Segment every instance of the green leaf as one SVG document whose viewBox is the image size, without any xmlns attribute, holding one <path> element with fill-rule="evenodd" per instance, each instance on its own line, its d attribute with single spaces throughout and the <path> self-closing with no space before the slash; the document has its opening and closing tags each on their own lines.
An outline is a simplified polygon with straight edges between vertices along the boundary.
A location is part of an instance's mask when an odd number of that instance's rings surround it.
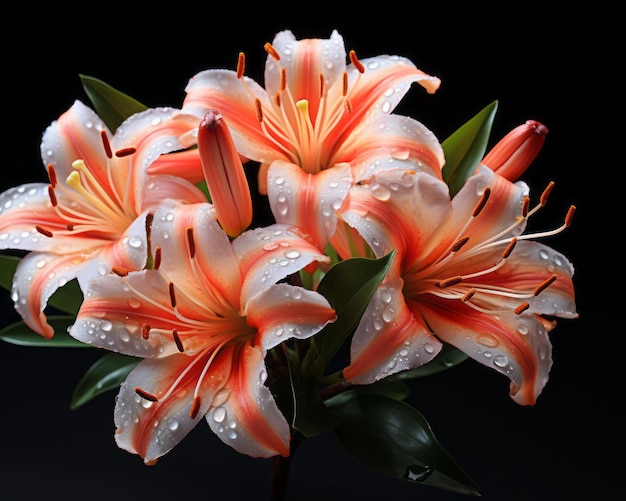
<svg viewBox="0 0 626 501">
<path fill-rule="evenodd" d="M 19 257 L 3 255 L 0 255 L 0 286 L 5 289 L 10 291 L 12 287 L 12 279 L 20 259 Z"/>
<path fill-rule="evenodd" d="M 116 353 L 109 353 L 97 360 L 87 371 L 77 385 L 73 393 L 70 408 L 75 409 L 83 405 L 99 395 L 108 391 L 118 389 L 120 385 L 140 360 L 140 359 L 123 355 Z"/>
<path fill-rule="evenodd" d="M 450 196 L 454 198 L 469 176 L 473 173 L 485 154 L 494 117 L 499 103 L 495 100 L 458 129 L 442 143 L 446 161 L 442 171 L 443 178 L 450 188 Z"/>
<path fill-rule="evenodd" d="M 380 259 L 356 258 L 350 258 L 340 262 L 333 266 L 324 277 L 320 283 L 317 291 L 325 297 L 336 311 L 338 319 L 333 323 L 328 325 L 313 338 L 314 349 L 310 351 L 315 359 L 311 362 L 309 358 L 305 363 L 312 363 L 316 375 L 320 375 L 332 357 L 356 327 L 372 296 L 378 285 L 384 277 L 396 251 L 392 252 Z"/>
<path fill-rule="evenodd" d="M 443 371 L 453 367 L 463 362 L 468 359 L 468 355 L 456 348 L 445 343 L 440 353 L 431 361 L 423 365 L 413 369 L 399 372 L 388 377 L 396 379 L 413 379 L 432 375 Z"/>
<path fill-rule="evenodd" d="M 335 430 L 342 446 L 360 462 L 380 473 L 388 476 L 461 494 L 480 496 L 479 491 L 477 487 L 439 443 L 425 418 L 410 405 L 384 396 L 372 394 L 361 394 L 342 405 L 333 407 L 333 412 L 343 421 Z"/>
<path fill-rule="evenodd" d="M 106 124 L 111 131 L 115 131 L 122 122 L 131 115 L 138 112 L 144 111 L 148 107 L 124 93 L 121 92 L 99 79 L 90 76 L 79 74 L 84 89 L 87 95 L 93 104 L 97 113 Z"/>
<path fill-rule="evenodd" d="M 392 379 L 392 377 L 388 377 L 372 383 L 364 385 L 355 385 L 346 391 L 337 394 L 325 400 L 325 404 L 329 407 L 336 406 L 347 403 L 350 399 L 354 398 L 358 395 L 366 393 L 382 395 L 397 400 L 403 400 L 410 394 L 410 389 L 406 383 L 397 379 Z"/>
<path fill-rule="evenodd" d="M 51 316 L 47 318 L 49 323 L 54 329 L 56 334 L 51 338 L 47 339 L 33 331 L 21 321 L 16 322 L 0 330 L 0 339 L 4 341 L 12 344 L 24 346 L 41 347 L 84 348 L 91 346 L 81 342 L 71 337 L 68 332 L 69 327 L 75 322 L 75 317 L 71 316 Z"/>
</svg>

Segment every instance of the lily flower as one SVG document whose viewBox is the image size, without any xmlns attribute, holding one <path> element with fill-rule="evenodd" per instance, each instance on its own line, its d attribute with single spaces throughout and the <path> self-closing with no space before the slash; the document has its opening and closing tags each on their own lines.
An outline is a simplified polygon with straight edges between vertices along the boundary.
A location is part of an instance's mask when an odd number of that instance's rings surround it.
<svg viewBox="0 0 626 501">
<path fill-rule="evenodd" d="M 236 71 L 220 69 L 205 70 L 192 77 L 187 85 L 182 110 L 202 118 L 209 109 L 218 109 L 228 124 L 240 156 L 260 163 L 259 184 L 261 193 L 267 194 L 276 221 L 299 226 L 311 234 L 321 248 L 336 229 L 335 212 L 343 203 L 350 185 L 381 169 L 401 167 L 427 171 L 440 179 L 444 159 L 443 151 L 434 134 L 417 120 L 391 113 L 414 82 L 433 94 L 440 85 L 440 80 L 421 71 L 407 58 L 385 55 L 359 60 L 354 51 L 350 51 L 348 65 L 343 37 L 335 30 L 329 39 L 296 39 L 289 30 L 278 32 L 272 43 L 264 45 L 268 55 L 265 67 L 265 89 L 245 74 L 245 55 L 240 53 Z M 197 173 L 179 173 L 189 178 L 197 179 Z"/>
<path fill-rule="evenodd" d="M 544 124 L 534 120 L 528 120 L 523 124 L 518 126 L 505 135 L 485 156 L 481 163 L 508 180 L 517 181 L 535 159 L 544 144 L 548 129 Z"/>
<path fill-rule="evenodd" d="M 335 313 L 324 297 L 316 292 L 278 282 L 314 261 L 327 261 L 327 257 L 287 226 L 277 225 L 244 232 L 231 242 L 217 222 L 212 204 L 178 205 L 166 203 L 154 213 L 150 239 L 155 249 L 154 268 L 127 273 L 123 270 L 93 280 L 70 334 L 81 341 L 124 354 L 143 358 L 122 384 L 115 406 L 116 441 L 121 448 L 141 456 L 150 465 L 174 447 L 204 417 L 219 438 L 239 452 L 255 457 L 289 456 L 290 429 L 265 382 L 268 372 L 265 361 L 267 351 L 290 338 L 304 339 L 312 336 L 335 318 Z"/>
<path fill-rule="evenodd" d="M 96 113 L 80 101 L 76 102 L 45 130 L 41 144 L 41 156 L 48 173 L 49 183 L 31 183 L 11 188 L 0 194 L 0 248 L 30 251 L 19 263 L 13 279 L 12 295 L 16 309 L 31 329 L 47 338 L 55 334 L 44 313 L 48 298 L 60 287 L 76 277 L 82 288 L 91 276 L 107 273 L 113 264 L 128 269 L 140 269 L 145 265 L 148 251 L 146 240 L 146 212 L 167 197 L 195 203 L 207 200 L 204 194 L 188 181 L 170 175 L 152 176 L 146 174 L 145 168 L 161 154 L 181 148 L 177 138 L 198 122 L 195 117 L 180 115 L 180 111 L 167 108 L 151 109 L 130 117 L 112 134 Z"/>
<path fill-rule="evenodd" d="M 345 379 L 359 384 L 371 382 L 398 371 L 417 367 L 431 360 L 445 342 L 457 347 L 470 357 L 510 378 L 510 395 L 518 404 L 533 405 L 546 383 L 552 362 L 548 332 L 555 327 L 554 317 L 577 318 L 572 278 L 574 268 L 564 255 L 535 240 L 559 233 L 569 226 L 575 207 L 570 207 L 563 225 L 555 230 L 524 234 L 528 218 L 546 204 L 548 189 L 535 208 L 530 208 L 529 187 L 523 182 L 512 183 L 482 165 L 451 201 L 447 185 L 433 176 L 396 171 L 380 172 L 368 182 L 353 188 L 342 214 L 343 219 L 363 237 L 378 258 L 395 249 L 396 253 L 387 277 L 376 292 L 353 338 L 351 349 L 351 362 L 344 372 Z"/>
</svg>

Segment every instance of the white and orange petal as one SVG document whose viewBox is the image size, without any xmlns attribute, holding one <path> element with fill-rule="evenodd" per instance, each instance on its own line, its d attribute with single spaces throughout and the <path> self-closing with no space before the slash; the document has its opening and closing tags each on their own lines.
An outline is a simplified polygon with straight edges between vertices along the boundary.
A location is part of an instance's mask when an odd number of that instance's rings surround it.
<svg viewBox="0 0 626 501">
<path fill-rule="evenodd" d="M 350 167 L 347 163 L 335 165 L 332 169 L 323 170 L 315 174 L 309 174 L 296 165 L 288 162 L 276 161 L 268 169 L 268 198 L 275 220 L 279 223 L 294 225 L 309 235 L 312 240 L 322 250 L 332 237 L 335 231 L 337 223 L 337 211 L 342 207 L 353 181 Z"/>
<path fill-rule="evenodd" d="M 401 279 L 397 278 L 385 282 L 377 288 L 360 321 L 351 343 L 350 352 L 350 364 L 342 372 L 346 380 L 356 384 L 369 384 L 395 373 L 420 366 L 432 360 L 441 351 L 442 343 L 432 335 L 429 328 L 420 316 L 414 314 L 408 307 L 403 296 Z"/>
<path fill-rule="evenodd" d="M 267 374 L 264 358 L 265 354 L 261 347 L 246 343 L 224 349 L 220 356 L 232 359 L 233 363 L 229 378 L 222 390 L 226 399 L 222 402 L 215 402 L 206 414 L 206 419 L 210 427 L 222 441 L 240 453 L 253 457 L 269 458 L 275 456 L 289 456 L 290 432 L 289 425 L 279 409 L 269 388 L 265 385 Z"/>
</svg>

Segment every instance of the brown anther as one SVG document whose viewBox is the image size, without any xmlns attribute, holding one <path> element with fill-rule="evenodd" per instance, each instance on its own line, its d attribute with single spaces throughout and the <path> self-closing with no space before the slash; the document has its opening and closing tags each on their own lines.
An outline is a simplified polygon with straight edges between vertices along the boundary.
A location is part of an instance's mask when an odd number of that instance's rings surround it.
<svg viewBox="0 0 626 501">
<path fill-rule="evenodd" d="M 513 250 L 516 244 L 517 240 L 517 238 L 512 238 L 511 240 L 502 254 L 502 259 L 506 259 L 509 257 Z"/>
<path fill-rule="evenodd" d="M 127 276 L 129 272 L 128 269 L 118 266 L 112 266 L 112 267 L 111 271 L 115 274 L 121 277 L 123 277 Z"/>
<path fill-rule="evenodd" d="M 53 165 L 52 164 L 48 164 L 48 175 L 50 183 L 50 184 L 53 188 L 56 187 L 57 182 L 57 178 L 55 169 Z"/>
<path fill-rule="evenodd" d="M 515 307 L 514 313 L 519 315 L 520 314 L 527 310 L 530 306 L 531 305 L 527 302 L 525 302 L 521 304 L 516 308 Z"/>
<path fill-rule="evenodd" d="M 71 232 L 72 231 L 74 230 L 74 224 L 72 223 L 67 223 L 66 225 L 66 229 Z"/>
<path fill-rule="evenodd" d="M 162 251 L 161 247 L 156 247 L 155 252 L 153 260 L 153 269 L 157 271 L 160 267 L 162 258 Z"/>
<path fill-rule="evenodd" d="M 347 113 L 352 113 L 353 109 L 352 103 L 351 103 L 350 99 L 346 97 L 343 101 L 344 109 L 345 109 Z"/>
<path fill-rule="evenodd" d="M 475 288 L 471 288 L 465 293 L 461 299 L 461 301 L 465 303 L 466 302 L 470 300 L 474 295 L 476 293 L 476 289 Z"/>
<path fill-rule="evenodd" d="M 55 188 L 51 185 L 49 185 L 48 188 L 48 193 L 51 203 L 53 207 L 56 207 L 58 203 L 54 189 Z"/>
<path fill-rule="evenodd" d="M 168 285 L 169 292 L 171 305 L 174 308 L 176 308 L 176 299 L 175 290 L 173 282 L 170 282 Z"/>
<path fill-rule="evenodd" d="M 459 283 L 463 280 L 462 276 L 455 276 L 438 282 L 437 284 L 440 288 L 444 288 L 449 287 L 455 285 Z"/>
<path fill-rule="evenodd" d="M 281 93 L 277 91 L 274 97 L 274 102 L 277 107 L 280 107 L 281 105 Z M 257 119 L 258 117 L 258 111 L 257 113 Z"/>
<path fill-rule="evenodd" d="M 286 68 L 281 68 L 280 77 L 280 92 L 284 92 L 286 90 L 287 86 L 287 72 Z"/>
<path fill-rule="evenodd" d="M 155 396 L 145 391 L 138 387 L 135 387 L 134 390 L 137 395 L 146 400 L 153 402 L 158 402 L 158 398 Z"/>
<path fill-rule="evenodd" d="M 554 274 L 549 277 L 549 278 L 545 280 L 536 287 L 533 293 L 535 297 L 557 280 L 557 276 L 558 275 Z"/>
<path fill-rule="evenodd" d="M 109 140 L 107 134 L 108 133 L 104 130 L 103 129 L 100 133 L 102 141 L 106 156 L 110 159 L 112 158 L 112 152 Z"/>
<path fill-rule="evenodd" d="M 571 205 L 566 215 L 565 221 L 565 225 L 568 227 L 570 226 L 572 219 L 576 210 L 576 207 L 573 205 Z"/>
<path fill-rule="evenodd" d="M 549 196 L 553 188 L 555 183 L 551 181 L 544 190 L 540 198 L 540 202 L 542 206 L 545 206 L 547 202 Z"/>
<path fill-rule="evenodd" d="M 148 324 L 143 324 L 141 330 L 141 332 L 142 338 L 146 340 L 149 339 L 150 329 L 151 331 L 151 326 Z"/>
<path fill-rule="evenodd" d="M 186 230 L 187 239 L 188 243 L 189 249 L 190 258 L 193 259 L 195 256 L 195 244 L 193 234 L 193 228 L 189 226 Z"/>
<path fill-rule="evenodd" d="M 523 200 L 521 214 L 522 212 L 522 217 L 527 217 L 530 207 L 530 198 L 529 196 L 525 196 Z"/>
<path fill-rule="evenodd" d="M 269 42 L 264 44 L 264 48 L 267 53 L 278 62 L 280 59 L 280 55 Z"/>
<path fill-rule="evenodd" d="M 342 95 L 343 97 L 347 96 L 348 90 L 348 76 L 347 72 L 344 71 L 342 77 Z"/>
<path fill-rule="evenodd" d="M 53 233 L 39 225 L 36 225 L 35 228 L 38 232 L 47 237 L 52 237 L 53 235 Z"/>
<path fill-rule="evenodd" d="M 136 148 L 130 147 L 128 148 L 124 148 L 116 151 L 115 154 L 118 157 L 122 157 L 129 156 L 135 153 L 136 152 Z"/>
<path fill-rule="evenodd" d="M 450 251 L 454 253 L 458 251 L 468 242 L 470 237 L 469 236 L 465 236 L 461 238 L 453 245 L 452 250 Z"/>
<path fill-rule="evenodd" d="M 477 217 L 479 213 L 483 210 L 490 196 L 491 190 L 489 187 L 486 187 L 482 194 L 481 198 L 476 205 L 473 211 L 472 216 L 473 217 Z"/>
<path fill-rule="evenodd" d="M 245 54 L 241 51 L 238 56 L 237 69 L 237 78 L 240 79 L 243 77 L 245 69 Z"/>
<path fill-rule="evenodd" d="M 177 330 L 173 328 L 172 333 L 173 339 L 179 352 L 184 352 L 184 347 L 181 340 Z"/>
<path fill-rule="evenodd" d="M 349 57 L 351 62 L 360 73 L 364 73 L 365 69 L 363 65 L 358 59 L 354 50 L 349 51 Z"/>
<path fill-rule="evenodd" d="M 258 122 L 261 123 L 263 122 L 263 114 L 262 107 L 260 99 L 256 98 L 255 101 L 256 113 L 256 117 Z"/>
<path fill-rule="evenodd" d="M 319 97 L 321 100 L 324 96 L 325 92 L 325 81 L 323 73 L 320 72 L 319 79 Z"/>
<path fill-rule="evenodd" d="M 201 400 L 200 396 L 198 395 L 197 394 L 194 398 L 190 411 L 190 418 L 194 420 L 197 416 L 200 408 Z"/>
</svg>

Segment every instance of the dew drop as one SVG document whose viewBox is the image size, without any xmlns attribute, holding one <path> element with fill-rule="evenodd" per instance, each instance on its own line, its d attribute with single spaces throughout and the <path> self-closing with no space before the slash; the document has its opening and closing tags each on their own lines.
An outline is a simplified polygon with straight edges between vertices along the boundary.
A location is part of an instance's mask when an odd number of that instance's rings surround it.
<svg viewBox="0 0 626 501">
<path fill-rule="evenodd" d="M 226 417 L 226 410 L 225 408 L 220 406 L 221 407 L 216 407 L 213 412 L 212 415 L 213 420 L 217 423 L 222 423 Z"/>
<path fill-rule="evenodd" d="M 508 358 L 506 356 L 502 355 L 497 355 L 493 360 L 494 364 L 499 367 L 505 367 L 509 362 Z"/>
</svg>

